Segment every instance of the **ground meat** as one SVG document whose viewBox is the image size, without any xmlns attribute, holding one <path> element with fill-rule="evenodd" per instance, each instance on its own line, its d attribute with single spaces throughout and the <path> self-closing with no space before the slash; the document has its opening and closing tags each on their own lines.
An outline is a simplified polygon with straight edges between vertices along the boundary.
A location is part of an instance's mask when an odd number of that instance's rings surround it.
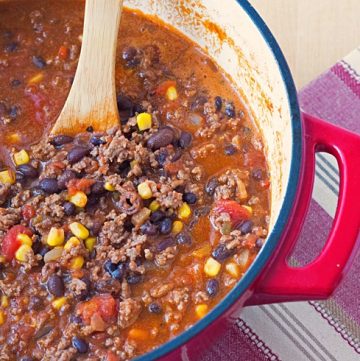
<svg viewBox="0 0 360 361">
<path fill-rule="evenodd" d="M 130 326 L 136 321 L 140 314 L 142 308 L 141 303 L 140 301 L 131 298 L 123 300 L 119 303 L 118 324 L 120 328 L 125 328 Z"/>
<path fill-rule="evenodd" d="M 172 262 L 174 259 L 177 253 L 177 246 L 172 246 L 174 247 L 169 247 L 167 248 L 163 251 L 156 255 L 155 256 L 155 260 L 156 264 L 160 267 L 162 267 Z"/>
<path fill-rule="evenodd" d="M 10 228 L 15 225 L 19 223 L 21 218 L 21 213 L 20 209 L 10 208 L 0 208 L 0 237 Z"/>
<path fill-rule="evenodd" d="M 9 196 L 11 186 L 8 184 L 6 184 L 0 183 L 0 206 L 4 204 L 7 200 L 8 194 Z"/>
<path fill-rule="evenodd" d="M 181 312 L 185 312 L 187 304 L 188 304 L 190 300 L 189 289 L 185 287 L 186 288 L 173 289 L 175 290 L 170 291 L 166 297 L 165 296 L 165 301 L 176 306 L 177 310 Z"/>
<path fill-rule="evenodd" d="M 63 204 L 65 200 L 63 195 L 55 194 L 46 197 L 42 203 L 40 203 L 35 216 L 32 223 L 34 227 L 39 233 L 43 235 L 47 233 L 51 227 L 62 226 L 64 222 L 64 213 Z"/>
<path fill-rule="evenodd" d="M 124 222 L 126 218 L 126 214 L 115 215 L 115 212 L 113 212 L 114 218 L 110 220 L 105 222 L 99 235 L 100 241 L 104 244 L 120 244 L 129 237 L 129 233 L 124 231 Z"/>
<path fill-rule="evenodd" d="M 31 147 L 32 156 L 42 161 L 47 161 L 51 159 L 56 155 L 56 151 L 55 147 L 48 142 L 47 139 L 43 139 L 42 141 L 35 145 Z"/>
<path fill-rule="evenodd" d="M 31 197 L 31 192 L 28 190 L 24 190 L 26 191 L 20 191 L 12 198 L 11 202 L 11 206 L 15 208 L 19 208 L 23 206 Z"/>
<path fill-rule="evenodd" d="M 83 281 L 77 278 L 72 278 L 70 282 L 67 285 L 68 292 L 74 296 L 79 296 L 84 293 L 83 292 L 87 290 L 87 284 Z"/>
<path fill-rule="evenodd" d="M 159 298 L 164 296 L 175 287 L 174 283 L 166 283 L 164 284 L 159 284 L 154 287 L 152 287 L 150 291 L 150 295 L 155 298 Z"/>
<path fill-rule="evenodd" d="M 169 208 L 173 208 L 175 209 L 179 207 L 182 203 L 182 194 L 175 191 L 173 189 L 170 185 L 164 184 L 162 184 L 159 191 L 154 194 L 161 207 L 165 209 Z"/>
<path fill-rule="evenodd" d="M 238 230 L 234 230 L 228 235 L 222 235 L 222 237 L 220 239 L 220 243 L 222 243 L 226 244 L 226 248 L 230 250 L 243 246 L 246 241 L 246 236 L 242 236 L 240 231 Z"/>
<path fill-rule="evenodd" d="M 249 175 L 247 171 L 242 171 L 237 169 L 233 169 L 227 171 L 222 175 L 217 178 L 220 184 L 215 191 L 214 197 L 216 200 L 223 199 L 236 199 L 240 201 L 246 200 L 248 196 L 245 183 L 248 179 Z"/>
</svg>

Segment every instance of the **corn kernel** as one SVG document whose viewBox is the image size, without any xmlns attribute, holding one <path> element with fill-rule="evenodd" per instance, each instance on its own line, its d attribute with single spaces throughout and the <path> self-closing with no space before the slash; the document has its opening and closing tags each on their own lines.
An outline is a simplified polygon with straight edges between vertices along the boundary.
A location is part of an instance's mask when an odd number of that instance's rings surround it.
<svg viewBox="0 0 360 361">
<path fill-rule="evenodd" d="M 67 297 L 61 297 L 56 299 L 52 302 L 52 306 L 57 310 L 59 310 L 66 304 L 67 300 Z"/>
<path fill-rule="evenodd" d="M 152 115 L 148 113 L 141 113 L 137 115 L 137 124 L 140 131 L 143 131 L 151 128 L 152 124 Z"/>
<path fill-rule="evenodd" d="M 96 238 L 94 237 L 90 237 L 85 240 L 85 245 L 88 251 L 91 252 L 93 251 L 96 241 Z"/>
<path fill-rule="evenodd" d="M 20 134 L 18 133 L 12 133 L 8 135 L 7 134 L 6 139 L 7 141 L 12 144 L 16 144 L 20 142 L 21 138 Z"/>
<path fill-rule="evenodd" d="M 233 277 L 235 278 L 239 278 L 240 276 L 240 269 L 239 265 L 234 262 L 229 262 L 229 263 L 225 265 L 225 268 L 228 273 Z"/>
<path fill-rule="evenodd" d="M 128 337 L 135 340 L 144 341 L 148 339 L 149 337 L 149 333 L 145 330 L 137 328 L 134 328 L 129 330 Z"/>
<path fill-rule="evenodd" d="M 65 250 L 69 250 L 76 247 L 76 246 L 80 245 L 80 240 L 76 237 L 72 237 L 65 243 L 64 248 Z"/>
<path fill-rule="evenodd" d="M 177 99 L 178 97 L 177 89 L 173 86 L 171 86 L 167 89 L 166 93 L 166 97 L 169 101 L 173 101 Z"/>
<path fill-rule="evenodd" d="M 13 171 L 11 170 L 5 170 L 0 172 L 0 182 L 4 184 L 10 184 L 10 185 L 15 183 L 15 175 Z"/>
<path fill-rule="evenodd" d="M 213 258 L 211 257 L 209 257 L 205 263 L 204 267 L 204 271 L 209 277 L 213 277 L 217 276 L 220 271 L 221 267 L 221 264 Z"/>
<path fill-rule="evenodd" d="M 252 214 L 253 216 L 253 210 L 251 206 L 243 205 L 242 206 L 242 207 L 248 210 L 251 216 Z"/>
<path fill-rule="evenodd" d="M 5 313 L 1 310 L 0 311 L 0 326 L 1 326 L 5 323 L 6 319 Z"/>
<path fill-rule="evenodd" d="M 184 220 L 188 218 L 191 214 L 191 209 L 189 205 L 185 202 L 184 202 L 180 208 L 178 212 L 178 217 L 182 220 Z"/>
<path fill-rule="evenodd" d="M 153 212 L 157 211 L 160 207 L 160 205 L 158 201 L 154 200 L 150 203 L 149 208 L 152 212 Z"/>
<path fill-rule="evenodd" d="M 22 244 L 18 249 L 15 254 L 15 258 L 20 262 L 26 262 L 26 261 L 31 253 L 33 252 L 31 247 L 29 245 L 25 244 Z"/>
<path fill-rule="evenodd" d="M 183 228 L 183 223 L 180 221 L 174 221 L 172 227 L 172 232 L 173 234 L 177 234 L 181 232 Z"/>
<path fill-rule="evenodd" d="M 14 163 L 18 166 L 29 163 L 30 159 L 29 155 L 26 150 L 22 149 L 24 150 L 22 150 L 18 152 L 13 155 L 14 161 Z"/>
<path fill-rule="evenodd" d="M 41 72 L 38 73 L 31 78 L 29 79 L 28 84 L 35 84 L 41 82 L 44 78 L 44 74 Z"/>
<path fill-rule="evenodd" d="M 130 162 L 130 168 L 133 169 L 139 162 L 136 160 L 134 160 Z"/>
<path fill-rule="evenodd" d="M 87 202 L 88 201 L 87 196 L 84 192 L 80 191 L 77 191 L 76 193 L 69 198 L 69 201 L 78 207 L 83 208 L 86 206 Z"/>
<path fill-rule="evenodd" d="M 196 316 L 199 318 L 202 318 L 207 314 L 208 310 L 208 305 L 204 304 L 200 304 L 196 306 L 195 309 Z"/>
<path fill-rule="evenodd" d="M 84 240 L 88 238 L 89 236 L 89 232 L 87 228 L 80 223 L 78 222 L 72 222 L 69 227 L 72 233 L 77 237 Z"/>
<path fill-rule="evenodd" d="M 82 256 L 78 256 L 71 259 L 70 264 L 70 268 L 73 270 L 77 270 L 81 269 L 84 263 L 85 262 L 83 257 Z"/>
<path fill-rule="evenodd" d="M 31 247 L 33 243 L 31 238 L 26 234 L 21 233 L 19 234 L 18 234 L 16 238 L 17 238 L 18 242 L 19 240 L 21 244 L 26 244 L 30 246 Z"/>
<path fill-rule="evenodd" d="M 137 188 L 138 190 L 138 192 L 141 198 L 147 200 L 145 199 L 150 199 L 153 195 L 150 187 L 147 182 L 142 182 L 144 183 L 140 183 Z"/>
<path fill-rule="evenodd" d="M 53 247 L 57 246 L 61 246 L 64 242 L 64 230 L 60 228 L 60 229 L 53 227 L 50 230 L 50 231 L 47 238 L 47 243 L 48 245 Z"/>
<path fill-rule="evenodd" d="M 0 306 L 3 308 L 7 308 L 9 305 L 9 300 L 8 296 L 4 295 L 1 296 L 1 301 Z"/>
<path fill-rule="evenodd" d="M 115 191 L 115 187 L 109 182 L 106 182 L 104 186 L 105 189 L 110 192 L 114 192 Z"/>
</svg>

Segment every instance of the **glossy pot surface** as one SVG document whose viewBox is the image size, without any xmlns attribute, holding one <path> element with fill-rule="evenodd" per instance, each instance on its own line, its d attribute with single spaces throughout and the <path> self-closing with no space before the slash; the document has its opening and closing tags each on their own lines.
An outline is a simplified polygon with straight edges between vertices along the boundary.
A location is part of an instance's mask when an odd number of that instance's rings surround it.
<svg viewBox="0 0 360 361">
<path fill-rule="evenodd" d="M 356 164 L 356 152 L 360 155 L 360 137 L 305 114 L 301 115 L 293 80 L 281 50 L 264 22 L 246 0 L 227 0 L 221 3 L 215 0 L 161 0 L 126 0 L 125 5 L 157 18 L 184 33 L 207 52 L 230 77 L 235 87 L 241 92 L 250 113 L 263 133 L 272 185 L 270 231 L 266 243 L 248 271 L 228 295 L 205 317 L 188 330 L 150 353 L 138 358 L 144 360 L 162 359 L 167 360 L 191 360 L 199 358 L 202 351 L 240 311 L 244 305 L 283 301 L 328 298 L 342 278 L 344 271 L 356 249 L 356 241 L 359 235 L 360 217 L 352 203 L 360 204 L 360 193 L 357 189 L 360 177 Z M 311 197 L 314 177 L 315 155 L 316 151 L 327 151 L 338 159 L 341 177 L 338 208 L 331 233 L 322 253 L 310 264 L 303 268 L 291 268 L 287 262 L 302 226 Z"/>
</svg>

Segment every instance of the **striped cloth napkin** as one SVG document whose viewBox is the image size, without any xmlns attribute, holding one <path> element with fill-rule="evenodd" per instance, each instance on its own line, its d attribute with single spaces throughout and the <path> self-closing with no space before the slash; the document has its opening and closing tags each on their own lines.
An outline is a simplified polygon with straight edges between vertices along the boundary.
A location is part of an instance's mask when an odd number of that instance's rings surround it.
<svg viewBox="0 0 360 361">
<path fill-rule="evenodd" d="M 358 254 L 350 270 L 332 298 L 326 301 L 297 302 L 245 308 L 233 327 L 229 328 L 204 356 L 198 357 L 203 361 L 243 360 L 250 361 L 268 360 L 297 361 L 351 361 L 360 360 L 360 254 Z M 299 95 L 301 107 L 308 113 L 322 118 L 360 134 L 360 48 L 358 48 L 302 90 Z M 316 177 L 310 210 L 293 257 L 298 264 L 305 264 L 314 259 L 321 249 L 329 232 L 336 208 L 339 182 L 337 163 L 333 157 L 323 154 L 318 154 L 316 160 Z"/>
</svg>

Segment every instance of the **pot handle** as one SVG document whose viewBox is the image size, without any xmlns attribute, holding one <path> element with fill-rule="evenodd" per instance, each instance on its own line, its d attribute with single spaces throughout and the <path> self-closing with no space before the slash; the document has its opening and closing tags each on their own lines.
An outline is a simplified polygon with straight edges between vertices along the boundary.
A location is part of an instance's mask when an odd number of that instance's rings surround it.
<svg viewBox="0 0 360 361">
<path fill-rule="evenodd" d="M 293 210 L 292 221 L 285 233 L 282 244 L 274 260 L 267 268 L 268 272 L 256 282 L 254 293 L 247 303 L 249 305 L 288 301 L 294 301 L 329 298 L 341 280 L 350 261 L 356 250 L 360 240 L 360 214 L 359 210 L 360 198 L 360 136 L 312 116 L 303 113 L 302 118 L 304 133 L 304 157 L 301 181 L 296 204 Z M 330 234 L 322 251 L 316 259 L 304 267 L 296 268 L 289 266 L 287 262 L 297 240 L 305 218 L 311 198 L 314 180 L 316 152 L 326 152 L 334 155 L 337 160 L 340 171 L 340 183 L 338 205 Z"/>
</svg>

